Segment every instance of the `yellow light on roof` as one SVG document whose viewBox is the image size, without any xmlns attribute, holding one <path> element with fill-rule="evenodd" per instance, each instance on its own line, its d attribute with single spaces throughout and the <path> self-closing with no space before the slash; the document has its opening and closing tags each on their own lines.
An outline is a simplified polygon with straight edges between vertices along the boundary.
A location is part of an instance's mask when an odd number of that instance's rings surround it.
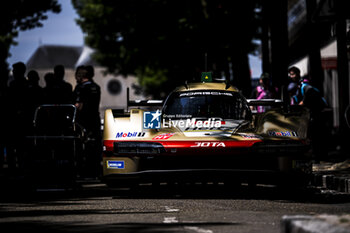
<svg viewBox="0 0 350 233">
<path fill-rule="evenodd" d="M 207 82 L 212 82 L 212 73 L 210 72 L 202 72 L 201 79 L 202 82 L 206 81 Z"/>
</svg>

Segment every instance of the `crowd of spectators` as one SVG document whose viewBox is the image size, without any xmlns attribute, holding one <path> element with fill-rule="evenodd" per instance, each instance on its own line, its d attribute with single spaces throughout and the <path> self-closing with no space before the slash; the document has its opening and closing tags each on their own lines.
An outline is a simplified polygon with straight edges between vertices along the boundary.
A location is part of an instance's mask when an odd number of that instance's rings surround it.
<svg viewBox="0 0 350 233">
<path fill-rule="evenodd" d="M 5 95 L 2 95 L 5 110 L 6 114 L 2 118 L 1 146 L 0 151 L 0 170 L 6 161 L 11 171 L 22 167 L 26 150 L 24 144 L 26 137 L 32 133 L 33 129 L 33 123 L 36 109 L 42 105 L 73 105 L 76 109 L 76 124 L 83 129 L 89 139 L 93 141 L 94 149 L 94 157 L 93 162 L 98 163 L 99 152 L 101 138 L 99 108 L 101 91 L 99 86 L 93 81 L 94 73 L 94 68 L 91 66 L 77 66 L 75 75 L 76 81 L 75 87 L 64 80 L 65 74 L 65 67 L 62 65 L 57 65 L 53 67 L 53 71 L 44 74 L 45 86 L 41 87 L 39 83 L 40 78 L 38 72 L 34 70 L 27 72 L 26 65 L 22 62 L 18 62 L 12 65 L 12 79 L 8 84 Z M 97 169 L 98 164 L 90 166 L 91 169 Z M 98 175 L 98 171 L 92 171 L 93 175 Z"/>
</svg>

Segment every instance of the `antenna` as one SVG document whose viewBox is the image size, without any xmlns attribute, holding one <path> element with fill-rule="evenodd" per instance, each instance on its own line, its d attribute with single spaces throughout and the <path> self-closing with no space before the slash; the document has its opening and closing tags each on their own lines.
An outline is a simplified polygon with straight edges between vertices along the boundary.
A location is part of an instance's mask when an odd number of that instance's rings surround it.
<svg viewBox="0 0 350 233">
<path fill-rule="evenodd" d="M 205 72 L 209 71 L 207 69 L 207 52 L 205 52 Z"/>
<path fill-rule="evenodd" d="M 184 85 L 187 90 L 189 89 L 188 86 L 187 80 L 186 80 Z"/>
</svg>

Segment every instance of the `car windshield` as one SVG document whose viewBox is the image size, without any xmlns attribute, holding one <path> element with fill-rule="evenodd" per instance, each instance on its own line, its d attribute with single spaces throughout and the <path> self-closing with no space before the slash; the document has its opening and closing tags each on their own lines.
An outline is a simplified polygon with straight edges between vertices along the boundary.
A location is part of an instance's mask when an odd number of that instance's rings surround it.
<svg viewBox="0 0 350 233">
<path fill-rule="evenodd" d="M 250 119 L 251 113 L 243 96 L 236 92 L 222 91 L 190 91 L 186 92 L 175 92 L 171 94 L 165 103 L 162 111 L 163 117 L 168 118 L 211 118 L 234 119 L 240 120 L 241 119 Z"/>
</svg>

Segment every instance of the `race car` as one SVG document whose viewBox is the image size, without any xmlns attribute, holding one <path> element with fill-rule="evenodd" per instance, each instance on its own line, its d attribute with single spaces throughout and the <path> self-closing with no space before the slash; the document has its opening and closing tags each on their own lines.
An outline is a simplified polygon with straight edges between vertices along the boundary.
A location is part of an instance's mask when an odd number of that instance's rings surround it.
<svg viewBox="0 0 350 233">
<path fill-rule="evenodd" d="M 203 182 L 207 181 L 232 183 L 241 182 L 248 182 L 274 184 L 305 184 L 306 178 L 311 170 L 309 159 L 306 155 L 309 147 L 307 132 L 309 117 L 309 110 L 300 106 L 290 106 L 286 108 L 281 100 L 247 100 L 238 89 L 226 83 L 212 81 L 211 73 L 204 73 L 201 82 L 184 84 L 171 92 L 164 102 L 160 101 L 128 101 L 131 107 L 125 114 L 109 109 L 105 110 L 103 141 L 103 181 L 112 186 L 127 186 L 142 182 Z M 263 113 L 255 114 L 250 108 L 254 105 L 272 105 Z M 153 106 L 152 110 L 140 106 Z"/>
</svg>

